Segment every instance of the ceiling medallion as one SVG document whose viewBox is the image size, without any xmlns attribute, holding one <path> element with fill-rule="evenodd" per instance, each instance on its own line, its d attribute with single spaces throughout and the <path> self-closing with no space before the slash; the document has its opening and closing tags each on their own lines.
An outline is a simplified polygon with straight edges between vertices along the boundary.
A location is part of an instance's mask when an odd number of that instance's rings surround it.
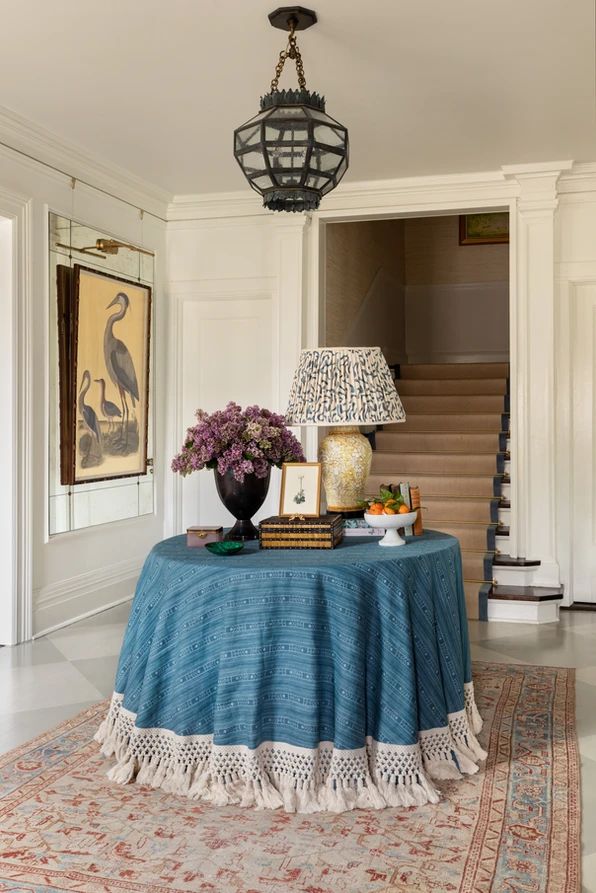
<svg viewBox="0 0 596 893">
<path fill-rule="evenodd" d="M 316 24 L 317 18 L 314 11 L 297 6 L 277 8 L 268 16 L 272 26 L 288 30 L 288 45 L 280 53 L 270 91 L 260 101 L 261 112 L 234 131 L 234 155 L 251 187 L 263 196 L 264 208 L 280 211 L 306 211 L 318 209 L 322 197 L 337 186 L 348 168 L 348 130 L 325 113 L 325 98 L 307 90 L 302 60 L 295 33 Z M 280 91 L 277 85 L 287 58 L 296 63 L 298 89 Z"/>
</svg>

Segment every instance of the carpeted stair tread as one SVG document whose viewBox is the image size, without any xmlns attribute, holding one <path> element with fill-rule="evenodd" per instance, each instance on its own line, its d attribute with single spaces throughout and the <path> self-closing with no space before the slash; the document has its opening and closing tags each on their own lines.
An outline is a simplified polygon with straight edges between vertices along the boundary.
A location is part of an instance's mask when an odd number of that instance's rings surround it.
<svg viewBox="0 0 596 893">
<path fill-rule="evenodd" d="M 373 474 L 368 477 L 367 493 L 373 494 L 378 492 L 379 487 L 383 484 L 389 482 L 409 481 L 420 486 L 422 499 L 433 496 L 449 496 L 455 494 L 459 496 L 486 497 L 490 498 L 498 495 L 496 491 L 496 484 L 497 476 L 487 475 L 473 475 L 447 476 L 440 474 L 418 474 L 413 476 L 398 468 L 390 475 L 386 474 Z"/>
<path fill-rule="evenodd" d="M 395 431 L 384 430 L 376 432 L 376 446 L 377 450 L 393 451 L 401 453 L 419 451 L 476 453 L 490 451 L 499 452 L 501 439 L 499 431 L 489 432 L 447 432 L 439 431 L 423 432 L 403 430 L 407 423 L 395 426 Z"/>
<path fill-rule="evenodd" d="M 470 378 L 474 379 L 485 378 L 509 378 L 509 363 L 455 363 L 453 364 L 418 364 L 412 365 L 406 364 L 400 365 L 400 379 L 407 379 L 455 379 Z"/>
<path fill-rule="evenodd" d="M 390 472 L 398 465 L 409 474 L 428 472 L 450 474 L 467 473 L 494 474 L 498 472 L 497 454 L 488 452 L 475 454 L 459 452 L 422 452 L 400 453 L 376 450 L 373 454 L 371 473 Z"/>
<path fill-rule="evenodd" d="M 491 413 L 502 414 L 505 401 L 503 395 L 406 395 L 401 392 L 400 396 L 406 412 L 406 417 L 410 412 L 419 413 Z"/>
<path fill-rule="evenodd" d="M 384 426 L 383 431 L 387 433 L 425 432 L 480 433 L 500 432 L 508 421 L 503 418 L 504 413 L 488 413 L 484 414 L 466 413 L 459 414 L 451 413 L 416 413 L 410 412 L 406 417 L 405 422 L 391 424 Z"/>
<path fill-rule="evenodd" d="M 507 378 L 483 379 L 413 379 L 399 379 L 396 383 L 400 397 L 419 395 L 507 395 Z"/>
</svg>

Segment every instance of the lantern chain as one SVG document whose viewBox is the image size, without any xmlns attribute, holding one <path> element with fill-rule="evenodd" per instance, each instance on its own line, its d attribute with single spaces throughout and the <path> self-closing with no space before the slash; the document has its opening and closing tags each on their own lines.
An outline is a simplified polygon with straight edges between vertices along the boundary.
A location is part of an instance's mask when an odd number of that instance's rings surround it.
<svg viewBox="0 0 596 893">
<path fill-rule="evenodd" d="M 298 81 L 300 88 L 304 90 L 306 87 L 306 83 L 302 59 L 295 34 L 295 27 L 293 22 L 291 22 L 287 48 L 280 52 L 279 59 L 275 71 L 275 75 L 271 83 L 271 93 L 278 90 L 279 79 L 282 73 L 284 67 L 285 61 L 289 58 L 295 61 Z"/>
</svg>

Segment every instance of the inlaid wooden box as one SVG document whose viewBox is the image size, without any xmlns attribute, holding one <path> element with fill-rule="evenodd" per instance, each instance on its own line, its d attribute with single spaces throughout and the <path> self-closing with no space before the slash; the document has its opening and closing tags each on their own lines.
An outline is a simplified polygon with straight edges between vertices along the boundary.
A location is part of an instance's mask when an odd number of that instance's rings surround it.
<svg viewBox="0 0 596 893">
<path fill-rule="evenodd" d="M 197 527 L 187 527 L 187 547 L 202 547 L 209 543 L 223 541 L 223 527 Z"/>
<path fill-rule="evenodd" d="M 263 520 L 259 526 L 259 535 L 260 547 L 264 549 L 332 549 L 342 541 L 344 533 L 343 520 L 341 514 L 328 514 L 317 517 L 310 517 L 300 518 L 273 516 Z"/>
</svg>

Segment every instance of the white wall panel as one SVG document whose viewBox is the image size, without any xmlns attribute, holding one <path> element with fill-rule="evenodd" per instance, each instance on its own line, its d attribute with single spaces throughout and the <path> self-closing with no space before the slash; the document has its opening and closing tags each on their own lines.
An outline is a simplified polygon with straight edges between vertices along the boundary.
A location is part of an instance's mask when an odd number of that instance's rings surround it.
<svg viewBox="0 0 596 893">
<path fill-rule="evenodd" d="M 572 284 L 570 297 L 572 354 L 571 361 L 572 433 L 572 517 L 571 521 L 572 585 L 575 600 L 596 602 L 596 414 L 595 410 L 596 394 L 596 280 Z"/>
<path fill-rule="evenodd" d="M 274 381 L 277 377 L 273 362 L 272 300 L 267 298 L 239 301 L 200 301 L 186 298 L 183 302 L 181 315 L 182 337 L 182 390 L 180 396 L 181 415 L 185 428 L 195 423 L 194 413 L 198 407 L 209 412 L 224 408 L 228 402 L 234 401 L 243 406 L 255 404 L 270 408 L 273 403 Z M 182 528 L 200 523 L 208 523 L 230 525 L 234 521 L 217 496 L 212 470 L 194 474 L 184 481 L 184 496 L 182 518 Z"/>
<path fill-rule="evenodd" d="M 169 275 L 172 305 L 170 387 L 173 407 L 170 436 L 171 456 L 180 449 L 185 430 L 193 424 L 197 407 L 210 411 L 223 408 L 231 399 L 243 406 L 257 404 L 283 414 L 302 342 L 303 248 L 305 217 L 292 218 L 270 215 L 249 219 L 179 221 L 171 225 L 168 238 Z M 229 527 L 234 521 L 217 496 L 212 471 L 206 470 L 182 478 L 172 473 L 166 483 L 172 503 L 172 531 L 178 533 L 195 524 L 222 524 Z M 256 520 L 278 511 L 280 471 L 272 469 L 269 495 Z"/>
</svg>

